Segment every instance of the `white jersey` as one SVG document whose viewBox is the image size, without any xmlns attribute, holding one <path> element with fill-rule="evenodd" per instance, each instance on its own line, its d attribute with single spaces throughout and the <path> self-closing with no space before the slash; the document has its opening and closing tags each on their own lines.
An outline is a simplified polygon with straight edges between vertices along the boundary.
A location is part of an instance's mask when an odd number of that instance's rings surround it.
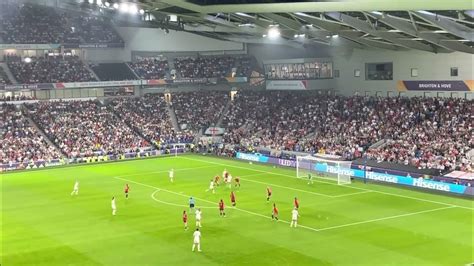
<svg viewBox="0 0 474 266">
<path fill-rule="evenodd" d="M 111 202 L 111 207 L 112 209 L 116 209 L 116 203 L 114 198 Z"/>
<path fill-rule="evenodd" d="M 174 170 L 170 170 L 169 173 L 169 178 L 173 178 L 174 176 Z"/>
<path fill-rule="evenodd" d="M 225 178 L 226 178 L 226 174 L 229 173 L 227 171 L 223 171 L 222 177 Z"/>
<path fill-rule="evenodd" d="M 229 173 L 227 180 L 228 183 L 231 183 L 232 179 L 232 177 Z"/>
<path fill-rule="evenodd" d="M 298 218 L 298 210 L 294 209 L 293 211 L 292 209 L 292 220 L 297 220 Z"/>
<path fill-rule="evenodd" d="M 76 181 L 74 185 L 74 190 L 79 190 L 79 182 Z"/>
<path fill-rule="evenodd" d="M 201 211 L 197 210 L 196 209 L 195 215 L 195 219 L 198 221 L 202 220 L 201 219 Z"/>
<path fill-rule="evenodd" d="M 200 231 L 195 231 L 193 234 L 194 243 L 200 243 L 201 233 Z"/>
<path fill-rule="evenodd" d="M 214 181 L 211 181 L 210 184 L 209 188 L 212 189 L 214 188 Z"/>
</svg>

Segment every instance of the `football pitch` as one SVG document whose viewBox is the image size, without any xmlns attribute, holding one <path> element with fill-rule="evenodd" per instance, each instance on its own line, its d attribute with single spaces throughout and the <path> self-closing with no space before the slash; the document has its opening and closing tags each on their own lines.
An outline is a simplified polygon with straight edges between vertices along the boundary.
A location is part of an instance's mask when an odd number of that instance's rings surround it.
<svg viewBox="0 0 474 266">
<path fill-rule="evenodd" d="M 177 156 L 119 162 L 45 169 L 4 174 L 0 176 L 1 198 L 1 238 L 0 265 L 218 265 L 464 265 L 473 262 L 473 225 L 474 209 L 472 200 L 432 194 L 390 186 L 358 182 L 342 187 L 331 181 L 317 178 L 312 186 L 305 180 L 295 178 L 295 169 L 259 165 L 241 161 L 196 155 Z M 191 251 L 195 221 L 193 213 L 189 213 L 189 230 L 183 230 L 182 211 L 187 210 L 189 196 L 195 197 L 197 207 L 202 208 L 201 253 Z M 219 186 L 214 194 L 206 191 L 213 176 L 222 174 L 225 167 L 234 177 L 241 176 L 241 188 Z M 300 200 L 298 228 L 289 228 L 294 196 Z M 270 220 L 273 202 L 279 207 L 280 218 L 278 222 Z M 226 204 L 226 217 L 219 217 L 218 202 L 222 198 Z M 70 196 L 75 180 L 80 182 L 79 196 Z M 111 196 L 117 197 L 117 215 L 112 217 Z M 234 209 L 230 205 L 230 191 L 235 190 L 237 205 Z M 266 186 L 272 187 L 273 193 L 270 203 L 266 201 Z M 124 185 L 130 184 L 130 199 L 124 199 Z M 175 168 L 175 182 L 169 182 L 168 171 Z"/>
</svg>

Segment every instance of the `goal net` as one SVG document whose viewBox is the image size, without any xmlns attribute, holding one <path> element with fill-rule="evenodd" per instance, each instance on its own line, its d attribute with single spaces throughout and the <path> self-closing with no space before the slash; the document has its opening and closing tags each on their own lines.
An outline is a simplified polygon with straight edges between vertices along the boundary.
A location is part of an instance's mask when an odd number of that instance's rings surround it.
<svg viewBox="0 0 474 266">
<path fill-rule="evenodd" d="M 315 178 L 332 180 L 337 182 L 337 184 L 342 185 L 351 184 L 351 161 L 341 161 L 324 159 L 307 155 L 309 156 L 297 156 L 296 161 L 296 170 L 297 178 L 309 179 L 310 175 L 313 179 Z"/>
</svg>

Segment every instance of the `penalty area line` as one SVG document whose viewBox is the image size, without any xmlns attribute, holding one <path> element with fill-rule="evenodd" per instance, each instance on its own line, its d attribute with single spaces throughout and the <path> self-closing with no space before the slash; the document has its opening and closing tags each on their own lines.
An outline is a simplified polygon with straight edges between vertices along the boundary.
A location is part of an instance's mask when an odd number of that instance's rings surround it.
<svg viewBox="0 0 474 266">
<path fill-rule="evenodd" d="M 381 194 L 397 197 L 410 199 L 420 201 L 432 203 L 442 205 L 449 207 L 455 207 L 472 211 L 474 211 L 474 208 L 453 204 L 426 199 L 393 193 L 381 191 L 380 190 L 368 189 L 356 187 L 348 186 L 343 186 L 345 187 L 357 190 L 376 193 Z M 272 172 L 245 167 L 233 165 L 221 163 L 207 161 L 193 158 L 183 157 L 179 158 L 190 160 L 204 162 L 211 164 L 221 165 L 223 166 L 249 170 L 276 175 L 284 176 L 293 178 L 297 178 L 291 175 L 275 173 Z M 316 180 L 313 180 L 314 182 L 330 184 L 330 185 L 341 186 L 333 183 Z M 351 193 L 347 194 L 343 194 L 339 196 L 347 195 L 352 194 Z M 336 195 L 332 197 L 337 197 Z"/>
</svg>

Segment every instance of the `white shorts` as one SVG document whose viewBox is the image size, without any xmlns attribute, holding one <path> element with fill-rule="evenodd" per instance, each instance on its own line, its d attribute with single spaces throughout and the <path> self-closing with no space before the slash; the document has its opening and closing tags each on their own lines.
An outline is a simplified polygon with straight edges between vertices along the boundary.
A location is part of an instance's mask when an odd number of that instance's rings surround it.
<svg viewBox="0 0 474 266">
<path fill-rule="evenodd" d="M 214 186 L 210 186 L 209 189 L 212 190 L 214 189 Z"/>
<path fill-rule="evenodd" d="M 194 241 L 194 244 L 200 244 L 200 241 Z"/>
</svg>

